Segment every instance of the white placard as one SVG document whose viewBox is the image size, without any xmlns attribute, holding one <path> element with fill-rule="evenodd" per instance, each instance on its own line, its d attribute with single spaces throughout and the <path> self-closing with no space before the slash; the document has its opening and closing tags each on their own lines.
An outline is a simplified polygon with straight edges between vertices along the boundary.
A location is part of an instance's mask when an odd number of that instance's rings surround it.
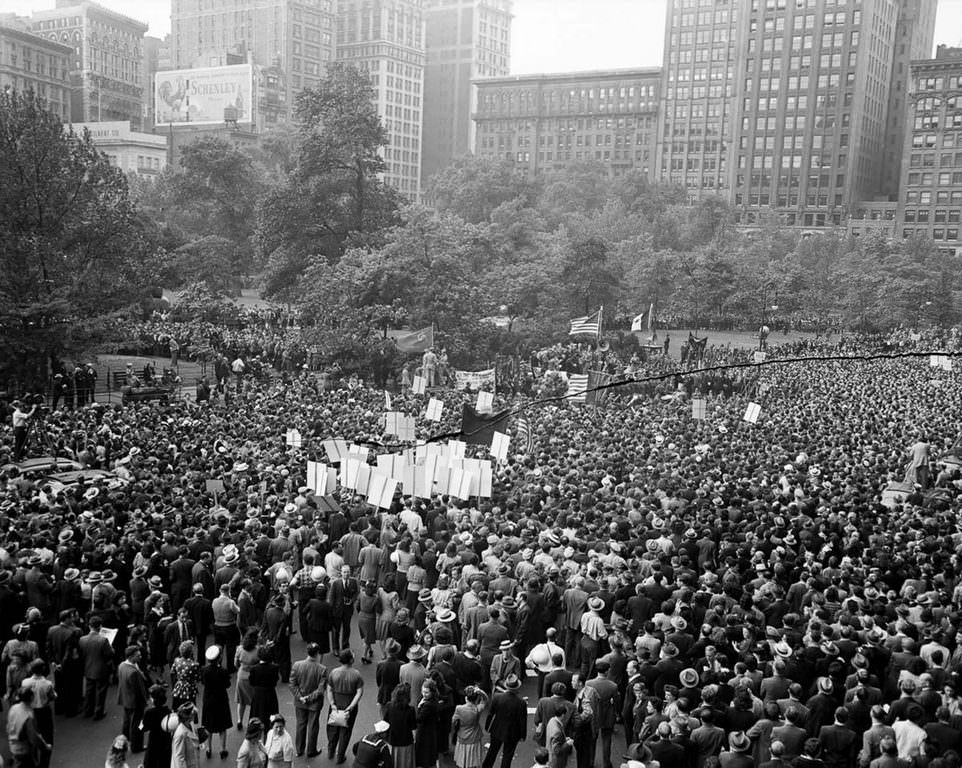
<svg viewBox="0 0 962 768">
<path fill-rule="evenodd" d="M 761 405 L 757 403 L 750 402 L 743 417 L 745 421 L 753 424 L 757 423 L 761 409 Z"/>
<path fill-rule="evenodd" d="M 451 458 L 464 458 L 466 447 L 466 442 L 455 440 L 450 440 L 445 447 L 445 455 Z"/>
<path fill-rule="evenodd" d="M 307 480 L 306 485 L 313 490 L 316 495 L 322 496 L 333 492 L 336 488 L 337 478 L 337 474 L 333 467 L 329 467 L 319 462 L 307 461 Z"/>
<path fill-rule="evenodd" d="M 495 431 L 493 437 L 490 452 L 500 463 L 506 461 L 510 442 L 509 436 L 503 433 Z"/>
<path fill-rule="evenodd" d="M 443 411 L 443 401 L 435 398 L 431 398 L 427 406 L 425 418 L 430 421 L 439 422 L 441 419 Z"/>
<path fill-rule="evenodd" d="M 390 508 L 398 484 L 397 480 L 376 472 L 370 475 L 368 487 L 366 491 L 367 495 L 367 503 L 385 509 Z"/>
<path fill-rule="evenodd" d="M 385 406 L 385 411 L 392 411 L 392 402 L 391 398 L 390 393 L 385 390 L 384 392 Z"/>
<path fill-rule="evenodd" d="M 414 394 L 421 395 L 425 394 L 426 388 L 426 379 L 421 376 L 415 376 L 413 380 L 412 387 L 412 391 Z"/>
<path fill-rule="evenodd" d="M 347 442 L 342 439 L 329 439 L 323 441 L 322 444 L 330 462 L 333 463 L 342 463 L 348 454 Z"/>
<path fill-rule="evenodd" d="M 701 398 L 695 398 L 691 401 L 692 411 L 692 418 L 696 420 L 704 420 L 706 417 L 706 406 L 707 408 L 706 400 Z"/>
<path fill-rule="evenodd" d="M 767 353 L 763 351 L 755 350 L 753 357 L 755 363 L 762 363 L 766 361 L 767 357 Z"/>
<path fill-rule="evenodd" d="M 370 448 L 367 446 L 352 444 L 348 444 L 348 455 L 352 458 L 359 458 L 366 462 L 370 452 Z"/>
<path fill-rule="evenodd" d="M 295 428 L 285 431 L 285 442 L 288 447 L 295 448 L 300 448 L 302 445 L 302 437 L 300 432 Z"/>
<path fill-rule="evenodd" d="M 494 398 L 492 393 L 484 391 L 479 391 L 477 396 L 476 409 L 477 413 L 489 413 L 493 410 Z"/>
<path fill-rule="evenodd" d="M 492 465 L 490 461 L 482 461 L 480 467 L 479 496 L 483 498 L 492 498 L 493 472 Z"/>
</svg>

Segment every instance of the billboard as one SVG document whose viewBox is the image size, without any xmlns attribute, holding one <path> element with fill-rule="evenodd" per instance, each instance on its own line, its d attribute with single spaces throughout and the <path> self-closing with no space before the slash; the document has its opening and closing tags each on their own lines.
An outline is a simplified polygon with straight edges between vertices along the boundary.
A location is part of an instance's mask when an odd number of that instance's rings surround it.
<svg viewBox="0 0 962 768">
<path fill-rule="evenodd" d="M 226 109 L 230 119 L 240 123 L 251 123 L 253 108 L 253 68 L 251 64 L 156 72 L 155 77 L 155 124 L 181 123 L 202 124 L 224 124 Z"/>
</svg>

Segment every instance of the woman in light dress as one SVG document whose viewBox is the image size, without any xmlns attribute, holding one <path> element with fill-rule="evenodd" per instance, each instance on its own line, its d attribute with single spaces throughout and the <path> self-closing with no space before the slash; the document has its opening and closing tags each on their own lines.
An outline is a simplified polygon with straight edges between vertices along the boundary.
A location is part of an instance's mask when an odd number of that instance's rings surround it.
<svg viewBox="0 0 962 768">
<path fill-rule="evenodd" d="M 377 615 L 376 622 L 376 635 L 383 658 L 387 657 L 385 644 L 389 636 L 390 625 L 395 621 L 396 614 L 400 605 L 400 601 L 396 586 L 395 574 L 389 574 L 385 577 L 383 586 L 378 588 L 378 595 L 380 599 L 380 611 Z"/>
<path fill-rule="evenodd" d="M 465 703 L 456 707 L 452 721 L 452 733 L 455 741 L 454 760 L 458 768 L 480 768 L 484 757 L 484 733 L 482 715 L 488 704 L 488 697 L 482 689 L 469 685 L 465 690 Z"/>
</svg>

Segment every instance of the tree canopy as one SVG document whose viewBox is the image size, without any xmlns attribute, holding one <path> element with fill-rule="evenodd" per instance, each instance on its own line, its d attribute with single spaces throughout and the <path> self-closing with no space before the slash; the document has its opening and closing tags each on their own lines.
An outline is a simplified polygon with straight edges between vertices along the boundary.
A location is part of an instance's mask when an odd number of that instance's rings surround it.
<svg viewBox="0 0 962 768">
<path fill-rule="evenodd" d="M 0 348 L 13 376 L 42 379 L 49 358 L 73 350 L 89 348 L 102 337 L 106 318 L 140 300 L 154 275 L 150 257 L 155 248 L 150 229 L 138 215 L 128 193 L 126 177 L 94 145 L 87 131 L 80 135 L 65 130 L 61 121 L 35 96 L 6 90 L 0 94 Z"/>
</svg>

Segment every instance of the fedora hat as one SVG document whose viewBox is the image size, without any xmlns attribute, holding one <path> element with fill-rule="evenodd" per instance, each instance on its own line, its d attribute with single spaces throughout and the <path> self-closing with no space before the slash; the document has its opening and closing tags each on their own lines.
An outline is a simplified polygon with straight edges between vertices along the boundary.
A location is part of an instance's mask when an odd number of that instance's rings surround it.
<svg viewBox="0 0 962 768">
<path fill-rule="evenodd" d="M 414 645 L 409 648 L 407 654 L 408 660 L 415 661 L 423 659 L 427 654 L 426 650 L 420 645 Z"/>
<path fill-rule="evenodd" d="M 679 655 L 679 650 L 675 644 L 671 642 L 667 642 L 662 648 L 661 653 L 663 657 L 668 658 L 673 658 Z"/>
<path fill-rule="evenodd" d="M 235 551 L 232 551 L 225 553 L 223 558 L 225 564 L 232 564 L 236 562 L 239 558 L 239 554 Z"/>
<path fill-rule="evenodd" d="M 604 601 L 601 597 L 593 596 L 588 599 L 587 605 L 589 609 L 595 611 L 600 611 L 604 609 L 605 605 Z"/>
<path fill-rule="evenodd" d="M 100 490 L 98 486 L 93 486 L 86 489 L 83 494 L 83 498 L 87 500 L 92 500 L 100 495 Z"/>
<path fill-rule="evenodd" d="M 438 622 L 445 623 L 453 621 L 456 617 L 456 614 L 451 610 L 447 608 L 441 608 L 437 613 L 435 617 Z"/>
<path fill-rule="evenodd" d="M 693 688 L 699 683 L 699 677 L 697 671 L 693 668 L 687 668 L 682 670 L 679 676 L 680 681 L 685 688 Z"/>
<path fill-rule="evenodd" d="M 65 581 L 73 581 L 77 579 L 80 575 L 80 571 L 75 568 L 68 568 L 63 572 L 63 577 Z"/>
<path fill-rule="evenodd" d="M 783 640 L 775 644 L 773 649 L 776 655 L 782 658 L 789 658 L 792 654 L 792 647 L 785 641 Z"/>
<path fill-rule="evenodd" d="M 499 650 L 503 652 L 504 651 L 512 649 L 515 645 L 513 641 L 509 640 L 503 640 L 499 645 Z"/>
<path fill-rule="evenodd" d="M 38 566 L 42 564 L 43 560 L 41 554 L 37 552 L 33 552 L 27 559 L 27 566 Z"/>
<path fill-rule="evenodd" d="M 517 602 L 515 598 L 511 596 L 506 596 L 502 599 L 501 604 L 503 608 L 514 610 L 517 606 Z"/>
<path fill-rule="evenodd" d="M 150 586 L 159 589 L 163 588 L 163 582 L 160 576 L 155 574 L 149 578 L 148 582 Z"/>
<path fill-rule="evenodd" d="M 817 688 L 820 693 L 831 694 L 834 689 L 834 685 L 830 677 L 820 677 L 817 681 Z"/>
<path fill-rule="evenodd" d="M 751 740 L 744 731 L 738 731 L 730 733 L 729 737 L 729 746 L 732 752 L 747 752 L 751 747 Z"/>
<path fill-rule="evenodd" d="M 62 530 L 58 535 L 58 540 L 61 544 L 65 544 L 73 538 L 74 533 L 72 529 L 67 528 Z"/>
<path fill-rule="evenodd" d="M 134 569 L 132 573 L 133 577 L 140 578 L 146 575 L 148 571 L 147 567 L 142 565 Z"/>
<path fill-rule="evenodd" d="M 521 686 L 521 682 L 519 678 L 516 674 L 511 674 L 504 680 L 504 687 L 508 690 L 518 690 Z"/>
<path fill-rule="evenodd" d="M 672 627 L 677 631 L 681 631 L 685 630 L 688 626 L 687 621 L 681 616 L 673 616 L 670 621 Z"/>
<path fill-rule="evenodd" d="M 419 591 L 418 596 L 418 602 L 423 603 L 429 603 L 433 601 L 431 590 L 427 588 L 424 588 Z"/>
<path fill-rule="evenodd" d="M 86 581 L 90 584 L 97 584 L 103 582 L 103 577 L 100 571 L 93 571 L 88 574 Z M 156 578 L 160 577 L 153 577 Z"/>
</svg>

